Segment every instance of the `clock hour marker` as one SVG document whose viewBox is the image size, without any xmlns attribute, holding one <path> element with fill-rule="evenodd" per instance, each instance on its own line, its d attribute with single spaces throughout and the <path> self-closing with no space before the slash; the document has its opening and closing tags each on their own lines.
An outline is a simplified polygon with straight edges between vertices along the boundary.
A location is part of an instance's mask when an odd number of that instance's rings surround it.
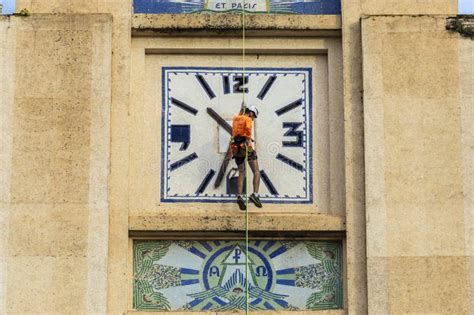
<svg viewBox="0 0 474 315">
<path fill-rule="evenodd" d="M 248 88 L 244 87 L 248 82 L 249 78 L 248 76 L 237 76 L 233 78 L 235 83 L 233 87 L 233 93 L 249 93 Z"/>
<path fill-rule="evenodd" d="M 288 128 L 288 129 L 284 135 L 286 137 L 296 137 L 296 140 L 292 141 L 283 141 L 282 143 L 283 147 L 303 147 L 303 131 L 298 131 L 297 129 L 304 123 L 294 122 L 283 122 L 283 128 Z"/>
<path fill-rule="evenodd" d="M 304 166 L 299 163 L 279 153 L 275 158 L 298 170 L 302 172 L 304 171 Z"/>
<path fill-rule="evenodd" d="M 285 113 L 303 104 L 303 99 L 299 99 L 281 108 L 274 112 L 278 115 L 279 116 L 280 116 Z"/>
<path fill-rule="evenodd" d="M 212 169 L 211 169 L 205 177 L 199 186 L 196 192 L 196 194 L 202 194 L 205 190 L 212 179 L 216 172 Z"/>
<path fill-rule="evenodd" d="M 268 176 L 263 169 L 262 171 L 261 169 L 260 173 L 262 180 L 271 194 L 274 195 L 278 195 L 278 192 L 273 184 L 270 180 Z"/>
<path fill-rule="evenodd" d="M 198 112 L 198 110 L 188 105 L 183 102 L 176 99 L 172 97 L 171 98 L 171 103 L 184 110 L 194 115 L 196 115 Z"/>
<path fill-rule="evenodd" d="M 216 97 L 216 96 L 207 82 L 202 75 L 196 75 L 196 77 L 199 82 L 201 86 L 205 91 L 211 100 L 212 99 Z"/>
<path fill-rule="evenodd" d="M 262 89 L 259 93 L 257 97 L 258 98 L 261 100 L 265 97 L 270 88 L 271 88 L 277 77 L 276 76 L 273 76 L 269 77 Z"/>
<path fill-rule="evenodd" d="M 173 171 L 185 165 L 198 158 L 197 154 L 195 152 L 191 154 L 180 160 L 175 162 L 170 165 L 170 171 Z"/>
<path fill-rule="evenodd" d="M 224 94 L 229 94 L 230 92 L 230 87 L 229 76 L 223 76 L 223 86 Z"/>
<path fill-rule="evenodd" d="M 188 147 L 190 143 L 190 138 L 191 130 L 190 125 L 171 125 L 171 137 L 170 141 L 176 143 L 182 143 L 181 148 L 180 146 L 180 151 L 185 151 Z"/>
</svg>

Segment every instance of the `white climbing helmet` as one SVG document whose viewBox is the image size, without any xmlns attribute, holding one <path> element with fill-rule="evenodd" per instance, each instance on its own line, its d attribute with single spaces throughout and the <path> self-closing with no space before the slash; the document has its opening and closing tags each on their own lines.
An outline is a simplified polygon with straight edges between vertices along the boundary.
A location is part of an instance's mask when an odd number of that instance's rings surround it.
<svg viewBox="0 0 474 315">
<path fill-rule="evenodd" d="M 252 106 L 248 107 L 248 111 L 253 112 L 255 116 L 255 118 L 257 118 L 259 114 L 258 108 L 256 106 L 250 105 Z"/>
</svg>

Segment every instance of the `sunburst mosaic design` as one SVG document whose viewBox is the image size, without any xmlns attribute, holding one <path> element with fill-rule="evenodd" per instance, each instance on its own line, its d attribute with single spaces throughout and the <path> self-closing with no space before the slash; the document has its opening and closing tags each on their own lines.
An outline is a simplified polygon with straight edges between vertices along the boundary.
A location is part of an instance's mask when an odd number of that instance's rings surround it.
<svg viewBox="0 0 474 315">
<path fill-rule="evenodd" d="M 329 15 L 327 14 L 337 15 L 341 14 L 341 0 L 134 0 L 134 13 L 161 14 L 210 13 L 241 13 L 243 9 L 248 13 L 281 14 L 318 14 Z"/>
<path fill-rule="evenodd" d="M 133 246 L 133 307 L 138 310 L 163 311 L 212 311 L 217 312 L 246 310 L 246 288 L 248 284 L 249 306 L 250 311 L 277 310 L 314 310 L 342 308 L 342 246 L 341 242 L 254 240 L 249 241 L 248 260 L 248 269 L 246 270 L 247 253 L 244 241 L 225 241 L 221 240 L 203 241 L 179 241 L 135 240 Z"/>
</svg>

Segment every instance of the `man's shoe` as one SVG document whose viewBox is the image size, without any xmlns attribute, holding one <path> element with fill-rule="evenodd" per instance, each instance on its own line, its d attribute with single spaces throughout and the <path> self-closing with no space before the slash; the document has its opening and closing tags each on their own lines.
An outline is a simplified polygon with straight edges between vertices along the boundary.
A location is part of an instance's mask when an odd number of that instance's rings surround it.
<svg viewBox="0 0 474 315">
<path fill-rule="evenodd" d="M 240 196 L 237 197 L 237 202 L 239 206 L 240 210 L 245 211 L 246 209 L 246 204 L 242 197 Z"/>
<path fill-rule="evenodd" d="M 254 193 L 252 194 L 251 194 L 249 198 L 258 208 L 262 208 L 263 206 L 258 196 Z"/>
</svg>

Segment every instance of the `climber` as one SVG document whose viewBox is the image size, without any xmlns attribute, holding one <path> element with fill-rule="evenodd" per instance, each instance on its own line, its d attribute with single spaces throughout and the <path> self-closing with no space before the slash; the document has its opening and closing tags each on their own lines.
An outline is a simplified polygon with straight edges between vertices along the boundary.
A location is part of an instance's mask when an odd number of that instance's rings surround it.
<svg viewBox="0 0 474 315">
<path fill-rule="evenodd" d="M 257 118 L 258 114 L 258 109 L 254 106 L 247 107 L 242 103 L 242 107 L 238 115 L 233 118 L 232 130 L 231 147 L 232 154 L 235 159 L 239 171 L 238 182 L 238 193 L 237 200 L 240 210 L 246 210 L 246 205 L 243 193 L 244 182 L 245 178 L 245 166 L 246 151 L 248 162 L 253 174 L 253 192 L 248 198 L 259 208 L 263 208 L 258 195 L 260 180 L 260 172 L 257 158 L 257 154 L 253 146 L 252 132 L 253 120 Z"/>
</svg>

